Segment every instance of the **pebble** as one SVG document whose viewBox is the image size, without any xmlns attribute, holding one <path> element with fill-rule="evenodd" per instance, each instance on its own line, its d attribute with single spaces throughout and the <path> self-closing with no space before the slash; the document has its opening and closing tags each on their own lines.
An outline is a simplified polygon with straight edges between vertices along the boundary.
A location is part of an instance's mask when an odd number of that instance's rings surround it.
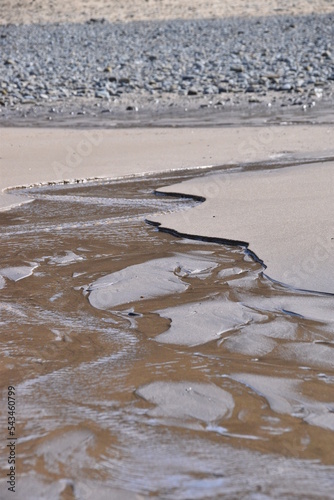
<svg viewBox="0 0 334 500">
<path fill-rule="evenodd" d="M 259 99 L 255 96 L 250 96 L 248 100 L 249 103 L 259 103 L 262 101 Z"/>
<path fill-rule="evenodd" d="M 216 20 L 181 20 L 153 22 L 113 23 L 93 18 L 85 24 L 14 25 L 0 26 L 0 106 L 15 109 L 22 105 L 67 101 L 74 98 L 78 109 L 82 109 L 87 99 L 97 104 L 102 100 L 127 99 L 125 110 L 137 109 L 133 102 L 139 97 L 148 103 L 168 103 L 172 96 L 182 105 L 183 96 L 210 101 L 213 95 L 224 94 L 224 102 L 257 103 L 269 92 L 277 97 L 271 99 L 274 104 L 311 106 L 315 99 L 331 99 L 333 92 L 334 73 L 332 53 L 334 14 L 301 16 L 276 16 L 265 18 L 235 18 Z"/>
<path fill-rule="evenodd" d="M 292 89 L 292 85 L 290 83 L 287 83 L 283 84 L 280 88 L 280 90 L 286 91 L 290 91 Z"/>
<path fill-rule="evenodd" d="M 95 93 L 95 97 L 98 98 L 102 98 L 102 99 L 104 98 L 109 99 L 110 97 L 110 95 L 108 91 L 107 90 L 103 90 L 101 91 L 96 91 Z"/>
</svg>

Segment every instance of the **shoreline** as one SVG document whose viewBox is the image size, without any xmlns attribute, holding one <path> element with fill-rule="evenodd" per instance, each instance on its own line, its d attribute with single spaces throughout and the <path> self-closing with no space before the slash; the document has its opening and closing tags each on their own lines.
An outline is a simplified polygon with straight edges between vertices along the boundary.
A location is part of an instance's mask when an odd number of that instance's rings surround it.
<svg viewBox="0 0 334 500">
<path fill-rule="evenodd" d="M 24 487 L 17 498 L 60 497 L 146 498 L 151 495 L 169 498 L 246 497 L 326 497 L 332 493 L 334 425 L 332 388 L 334 381 L 333 341 L 334 325 L 334 93 L 333 0 L 253 0 L 212 0 L 132 0 L 73 0 L 22 0 L 18 4 L 3 0 L 0 24 L 0 176 L 1 258 L 0 281 L 4 388 L 15 387 L 20 411 L 18 471 Z"/>
<path fill-rule="evenodd" d="M 4 224 L 2 273 L 5 277 L 1 292 L 6 306 L 3 316 L 13 334 L 3 340 L 11 354 L 5 366 L 5 379 L 16 386 L 22 400 L 21 420 L 24 425 L 20 456 L 24 458 L 22 480 L 30 486 L 31 499 L 49 486 L 60 492 L 48 497 L 57 498 L 64 489 L 64 469 L 56 464 L 71 465 L 71 480 L 78 492 L 83 480 L 91 486 L 92 474 L 81 475 L 86 459 L 97 466 L 108 457 L 115 466 L 114 448 L 116 442 L 126 454 L 118 453 L 117 464 L 138 476 L 138 464 L 142 464 L 142 442 L 153 443 L 157 476 L 144 464 L 139 474 L 150 481 L 134 487 L 131 478 L 109 474 L 95 483 L 94 490 L 111 495 L 115 488 L 133 491 L 138 495 L 158 492 L 173 499 L 187 481 L 192 488 L 194 471 L 203 472 L 202 466 L 221 449 L 223 454 L 209 470 L 230 467 L 230 490 L 239 496 L 254 490 L 254 479 L 271 497 L 276 488 L 277 467 L 294 456 L 299 462 L 289 462 L 290 481 L 284 487 L 296 495 L 296 484 L 300 485 L 300 470 L 307 470 L 307 478 L 318 476 L 321 469 L 328 478 L 332 469 L 333 418 L 329 410 L 333 365 L 330 344 L 333 327 L 333 300 L 288 291 L 262 278 L 261 269 L 238 248 L 181 240 L 157 232 L 143 224 L 140 214 L 180 210 L 193 203 L 154 198 L 153 190 L 157 183 L 179 182 L 180 176 L 167 175 L 107 185 L 65 186 L 59 189 L 32 190 L 37 202 L 27 209 L 20 209 L 3 217 Z M 169 468 L 171 449 L 176 456 L 175 439 L 182 440 L 182 461 L 189 459 L 189 434 L 194 445 L 189 472 L 177 484 L 173 479 L 174 467 Z M 202 498 L 226 492 L 226 484 L 209 486 L 205 475 Z M 258 473 L 258 459 L 273 467 L 273 479 L 264 483 Z M 36 477 L 37 466 L 30 457 L 44 457 L 46 466 Z M 166 443 L 166 430 L 171 447 L 166 451 L 166 466 L 161 467 L 161 453 Z M 296 440 L 304 437 L 306 431 L 309 437 L 308 446 L 295 446 Z M 304 315 L 305 320 L 281 313 L 282 309 Z M 66 454 L 69 444 L 79 452 L 73 459 Z M 268 428 L 263 425 L 263 414 L 275 423 Z M 243 462 L 256 464 L 245 476 Z M 99 401 L 99 419 L 90 409 Z M 75 417 L 74 422 L 63 417 L 63 410 Z M 230 461 L 236 454 L 241 447 L 240 460 Z M 300 330 L 300 322 L 307 331 L 307 339 Z M 31 407 L 36 408 L 36 419 L 31 417 Z M 113 418 L 105 427 L 106 414 Z M 37 421 L 40 433 L 33 433 Z M 87 452 L 87 438 L 93 444 Z M 247 409 L 247 419 L 239 417 Z M 200 454 L 195 454 L 201 439 Z M 297 412 L 302 404 L 306 412 Z"/>
<path fill-rule="evenodd" d="M 242 126 L 259 127 L 266 125 L 334 125 L 334 110 L 331 100 L 322 100 L 310 106 L 290 106 L 282 107 L 278 104 L 273 107 L 263 103 L 232 105 L 203 104 L 202 98 L 197 99 L 198 105 L 186 98 L 179 98 L 176 106 L 170 107 L 161 105 L 157 108 L 146 103 L 143 107 L 137 110 L 126 111 L 126 104 L 111 107 L 106 103 L 98 103 L 99 107 L 95 105 L 80 106 L 74 103 L 62 102 L 54 104 L 52 109 L 45 105 L 34 106 L 28 105 L 21 109 L 0 109 L 0 128 L 25 128 L 29 126 L 36 128 L 94 129 L 163 128 L 193 128 L 238 127 Z"/>
</svg>

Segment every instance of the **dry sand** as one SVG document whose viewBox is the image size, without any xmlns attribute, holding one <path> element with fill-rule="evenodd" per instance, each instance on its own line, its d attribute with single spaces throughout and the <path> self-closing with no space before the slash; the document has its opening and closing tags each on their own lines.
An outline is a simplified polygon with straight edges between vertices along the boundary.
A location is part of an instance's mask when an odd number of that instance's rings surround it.
<svg viewBox="0 0 334 500">
<path fill-rule="evenodd" d="M 299 157 L 316 159 L 333 156 L 333 128 L 328 126 L 282 126 L 267 128 L 171 129 L 102 130 L 66 131 L 59 129 L 1 129 L 0 190 L 9 187 L 51 182 L 66 179 L 83 179 L 97 177 L 115 178 L 120 176 L 211 165 L 229 165 L 268 160 L 280 162 L 285 158 Z M 334 293 L 332 281 L 334 241 L 333 163 L 281 169 L 277 171 L 219 174 L 162 189 L 165 191 L 192 194 L 206 198 L 207 202 L 183 214 L 169 214 L 159 219 L 163 226 L 185 234 L 215 237 L 248 243 L 250 249 L 268 266 L 266 272 L 273 279 L 299 288 Z M 0 207 L 4 209 L 23 200 L 13 195 L 1 194 Z"/>
<path fill-rule="evenodd" d="M 304 158 L 320 158 L 334 155 L 332 126 L 274 126 L 263 128 L 242 127 L 238 128 L 152 129 L 108 130 L 77 130 L 14 128 L 0 128 L 0 192 L 9 187 L 24 186 L 55 181 L 92 178 L 97 177 L 115 178 L 120 176 L 195 167 L 218 165 L 230 165 L 250 162 L 274 160 L 281 161 L 294 155 L 298 155 Z M 4 209 L 19 202 L 18 198 L 11 195 L 0 194 L 0 208 Z"/>
<path fill-rule="evenodd" d="M 17 24 L 22 24 L 56 22 L 82 22 L 92 19 L 104 19 L 114 22 L 126 22 L 144 20 L 212 18 L 239 16 L 261 16 L 290 14 L 297 15 L 315 13 L 319 14 L 333 12 L 334 4 L 333 0 L 296 0 L 292 2 L 285 0 L 278 1 L 272 0 L 255 0 L 251 2 L 240 0 L 214 0 L 209 3 L 203 0 L 190 1 L 186 0 L 136 0 L 130 1 L 124 0 L 107 2 L 103 0 L 76 0 L 72 2 L 61 0 L 23 0 L 16 2 L 6 0 L 1 3 L 1 13 L 0 24 L 12 23 Z"/>
</svg>

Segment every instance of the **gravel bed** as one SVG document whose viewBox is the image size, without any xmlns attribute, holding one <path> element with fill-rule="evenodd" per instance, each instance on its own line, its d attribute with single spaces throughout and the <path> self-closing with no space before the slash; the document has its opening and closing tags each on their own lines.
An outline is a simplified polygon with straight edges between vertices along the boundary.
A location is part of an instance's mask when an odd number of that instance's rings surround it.
<svg viewBox="0 0 334 500">
<path fill-rule="evenodd" d="M 202 107 L 210 105 L 221 106 L 263 103 L 269 106 L 312 106 L 321 101 L 332 100 L 334 81 L 334 14 L 295 17 L 281 16 L 261 18 L 236 18 L 220 20 L 181 20 L 158 22 L 138 22 L 119 24 L 93 19 L 84 24 L 10 25 L 0 27 L 0 113 L 21 112 L 28 109 L 47 109 L 51 112 L 66 111 L 67 102 L 72 111 L 82 113 L 85 108 L 106 107 L 133 111 L 139 109 L 177 106 Z"/>
</svg>

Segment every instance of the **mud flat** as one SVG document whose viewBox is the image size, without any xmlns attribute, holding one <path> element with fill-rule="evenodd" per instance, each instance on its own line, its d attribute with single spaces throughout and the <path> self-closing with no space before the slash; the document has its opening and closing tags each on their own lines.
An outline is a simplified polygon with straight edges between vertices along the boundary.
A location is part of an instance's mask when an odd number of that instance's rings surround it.
<svg viewBox="0 0 334 500">
<path fill-rule="evenodd" d="M 114 180 L 19 189 L 18 196 L 32 201 L 0 213 L 1 234 L 0 301 L 1 329 L 1 389 L 13 384 L 17 388 L 20 417 L 17 429 L 19 478 L 18 499 L 51 498 L 116 498 L 236 498 L 261 496 L 281 498 L 331 498 L 333 489 L 333 395 L 334 371 L 332 349 L 334 327 L 333 296 L 292 290 L 266 279 L 261 266 L 242 247 L 179 238 L 156 230 L 144 220 L 161 216 L 175 211 L 181 219 L 204 204 L 190 199 L 154 195 L 156 186 L 179 184 L 198 177 L 204 186 L 208 179 L 199 168 Z M 2 459 L 0 489 L 6 491 L 7 462 Z M 232 177 L 236 167 L 232 165 L 227 169 Z M 6 405 L 1 405 L 1 417 L 5 416 Z"/>
<path fill-rule="evenodd" d="M 274 280 L 302 289 L 332 293 L 333 259 L 333 192 L 334 186 L 333 165 L 334 150 L 332 144 L 333 126 L 300 126 L 261 128 L 178 129 L 98 130 L 66 131 L 59 129 L 1 129 L 0 190 L 11 186 L 50 183 L 59 181 L 78 182 L 93 178 L 116 178 L 121 176 L 193 167 L 235 167 L 233 172 L 228 170 L 179 185 L 162 188 L 159 192 L 186 194 L 207 201 L 181 217 L 171 214 L 155 220 L 164 227 L 184 235 L 199 236 L 243 243 L 265 264 L 267 275 Z M 2 209 L 23 200 L 12 195 L 3 194 L 0 199 Z M 309 162 L 313 159 L 321 159 L 319 163 L 277 169 L 273 167 L 302 162 L 303 158 Z M 251 163 L 262 161 L 261 171 L 240 171 L 251 167 Z"/>
</svg>

